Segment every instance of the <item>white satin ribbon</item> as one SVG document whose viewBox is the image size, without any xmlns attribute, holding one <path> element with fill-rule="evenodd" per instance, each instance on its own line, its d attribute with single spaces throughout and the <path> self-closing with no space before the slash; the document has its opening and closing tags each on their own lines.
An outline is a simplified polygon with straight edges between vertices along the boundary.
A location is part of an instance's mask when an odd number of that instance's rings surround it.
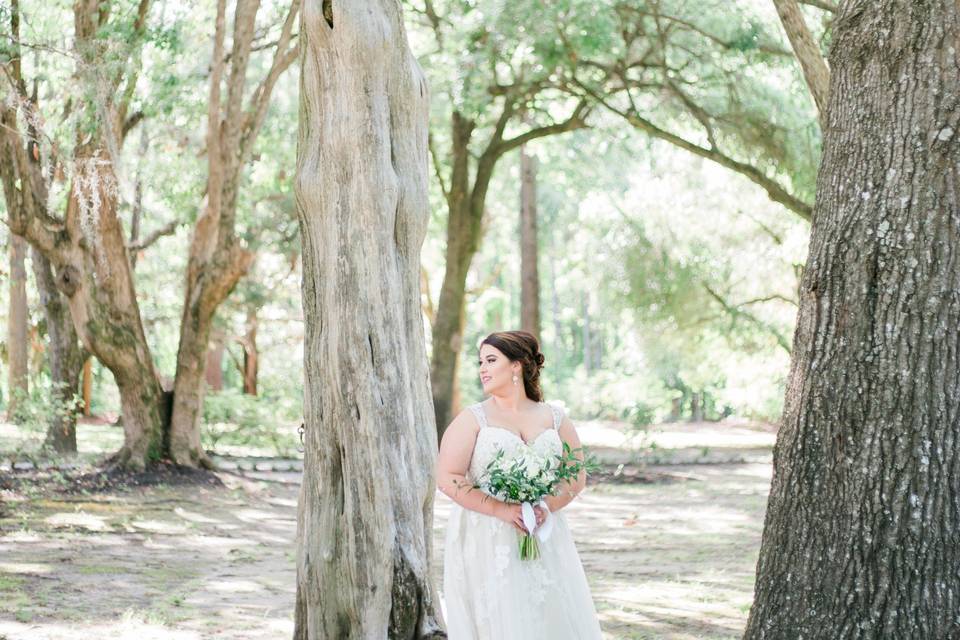
<svg viewBox="0 0 960 640">
<path fill-rule="evenodd" d="M 541 541 L 546 542 L 552 534 L 553 526 L 553 520 L 552 515 L 545 502 L 541 500 L 537 505 L 542 507 L 546 513 L 546 517 L 543 523 L 538 527 L 536 523 L 536 517 L 535 512 L 531 503 L 524 502 L 521 506 L 522 516 L 524 524 L 528 531 L 536 535 Z"/>
</svg>

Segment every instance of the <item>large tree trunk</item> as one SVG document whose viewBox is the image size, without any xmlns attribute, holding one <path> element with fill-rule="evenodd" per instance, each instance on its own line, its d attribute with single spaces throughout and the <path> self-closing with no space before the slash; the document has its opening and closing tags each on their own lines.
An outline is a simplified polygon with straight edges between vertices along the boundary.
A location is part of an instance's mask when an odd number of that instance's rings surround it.
<svg viewBox="0 0 960 640">
<path fill-rule="evenodd" d="M 161 391 L 144 334 L 122 231 L 117 214 L 117 186 L 109 154 L 93 140 L 75 151 L 75 175 L 69 194 L 66 215 L 62 223 L 52 219 L 45 210 L 46 186 L 34 157 L 28 155 L 17 132 L 15 112 L 5 108 L 2 154 L 5 161 L 2 173 L 11 229 L 26 237 L 49 261 L 56 271 L 55 287 L 66 296 L 76 331 L 84 346 L 111 370 L 120 389 L 125 439 L 123 448 L 113 458 L 114 463 L 139 468 L 163 455 L 164 419 L 161 408 Z"/>
<path fill-rule="evenodd" d="M 243 393 L 254 396 L 258 395 L 258 364 L 259 356 L 257 342 L 258 319 L 256 307 L 252 306 L 247 309 L 245 328 L 245 333 L 241 341 L 244 353 L 243 360 Z"/>
<path fill-rule="evenodd" d="M 223 388 L 223 374 L 222 369 L 225 346 L 224 342 L 225 338 L 221 331 L 215 331 L 211 338 L 206 357 L 205 370 L 205 381 L 210 390 L 221 392 Z"/>
<path fill-rule="evenodd" d="M 809 255 L 801 284 L 801 299 L 785 407 L 774 458 L 774 474 L 757 572 L 756 595 L 745 637 L 830 639 L 955 638 L 960 631 L 956 615 L 960 608 L 960 374 L 960 209 L 957 168 L 960 164 L 960 58 L 960 6 L 953 0 L 863 0 L 843 3 L 835 25 L 825 141 Z"/>
<path fill-rule="evenodd" d="M 297 203 L 303 249 L 303 305 L 306 317 L 305 392 L 306 454 L 298 514 L 298 578 L 294 638 L 444 638 L 437 594 L 430 578 L 434 465 L 437 442 L 430 400 L 418 281 L 419 257 L 428 222 L 427 173 L 428 94 L 425 79 L 407 45 L 399 3 L 365 4 L 308 0 L 303 9 Z"/>
<path fill-rule="evenodd" d="M 8 377 L 7 381 L 8 397 L 8 416 L 16 413 L 21 395 L 25 397 L 29 390 L 29 371 L 28 308 L 26 288 L 26 272 L 25 263 L 27 241 L 12 231 L 9 235 L 9 263 L 10 271 L 7 325 Z"/>
<path fill-rule="evenodd" d="M 278 38 L 271 67 L 245 103 L 248 70 L 260 0 L 237 0 L 229 56 L 224 53 L 226 34 L 226 1 L 218 0 L 207 124 L 207 153 L 208 159 L 207 200 L 192 234 L 186 280 L 186 293 L 181 323 L 171 425 L 170 457 L 177 463 L 193 466 L 212 466 L 200 445 L 200 421 L 205 390 L 204 373 L 210 332 L 216 311 L 251 265 L 254 254 L 242 246 L 235 229 L 238 192 L 244 167 L 263 122 L 271 94 L 277 80 L 296 57 L 297 46 L 291 44 L 299 0 L 292 1 Z M 221 96 L 221 82 L 225 77 L 226 96 Z"/>
<path fill-rule="evenodd" d="M 448 215 L 445 260 L 445 271 L 432 328 L 431 380 L 435 417 L 440 439 L 456 408 L 456 380 L 465 322 L 465 305 L 466 279 L 472 259 L 478 248 L 482 232 L 483 201 L 474 206 L 476 188 L 471 188 L 469 163 L 470 155 L 469 146 L 475 123 L 454 112 L 452 119 L 452 154 L 453 162 L 450 191 L 447 195 Z M 489 172 L 485 179 L 489 181 Z"/>
<path fill-rule="evenodd" d="M 168 421 L 163 409 L 163 394 L 143 328 L 123 231 L 117 213 L 117 189 L 111 161 L 105 151 L 82 149 L 78 152 L 77 176 L 71 189 L 66 218 L 66 228 L 69 246 L 64 247 L 56 277 L 57 288 L 66 295 L 77 332 L 85 348 L 92 353 L 112 372 L 120 393 L 125 441 L 123 447 L 113 458 L 113 464 L 140 468 L 165 456 L 165 426 Z"/>
<path fill-rule="evenodd" d="M 200 426 L 206 382 L 204 377 L 210 333 L 216 310 L 246 271 L 253 255 L 238 247 L 233 250 L 228 252 L 225 262 L 209 266 L 209 270 L 189 269 L 186 303 L 180 327 L 180 339 L 175 380 L 171 426 L 170 455 L 175 462 L 185 465 L 211 467 L 211 463 L 202 449 L 200 439 Z"/>
<path fill-rule="evenodd" d="M 55 285 L 68 299 L 75 330 L 86 348 L 111 370 L 120 389 L 125 440 L 113 463 L 139 468 L 163 455 L 164 418 L 161 405 L 161 391 L 142 327 L 125 241 L 117 214 L 118 187 L 113 162 L 122 143 L 123 125 L 137 73 L 95 74 L 103 48 L 119 44 L 102 39 L 103 27 L 111 12 L 94 0 L 74 3 L 74 48 L 79 82 L 107 100 L 94 108 L 84 102 L 81 123 L 85 126 L 82 143 L 73 148 L 73 175 L 64 219 L 57 219 L 46 210 L 47 183 L 40 166 L 43 153 L 38 142 L 45 139 L 35 128 L 36 95 L 28 99 L 19 64 L 19 52 L 15 43 L 10 84 L 19 101 L 18 106 L 5 105 L 2 114 L 3 126 L 0 141 L 0 169 L 11 230 L 23 236 L 47 258 L 56 271 Z M 140 0 L 132 26 L 133 48 L 144 33 L 149 0 Z M 18 43 L 19 7 L 14 3 L 11 14 L 11 30 Z M 20 135 L 16 109 L 26 109 L 27 136 Z"/>
<path fill-rule="evenodd" d="M 76 431 L 76 414 L 80 408 L 76 403 L 80 375 L 87 353 L 80 347 L 76 331 L 69 311 L 68 302 L 57 290 L 52 268 L 48 260 L 35 248 L 32 254 L 32 263 L 41 303 L 45 314 L 49 347 L 48 356 L 53 389 L 53 401 L 67 413 L 56 412 L 47 430 L 45 445 L 59 453 L 73 454 L 77 452 Z"/>
<path fill-rule="evenodd" d="M 520 225 L 521 247 L 521 328 L 540 338 L 540 299 L 538 265 L 537 200 L 536 184 L 537 170 L 537 158 L 527 153 L 525 147 L 520 148 L 521 189 L 521 218 Z"/>
</svg>

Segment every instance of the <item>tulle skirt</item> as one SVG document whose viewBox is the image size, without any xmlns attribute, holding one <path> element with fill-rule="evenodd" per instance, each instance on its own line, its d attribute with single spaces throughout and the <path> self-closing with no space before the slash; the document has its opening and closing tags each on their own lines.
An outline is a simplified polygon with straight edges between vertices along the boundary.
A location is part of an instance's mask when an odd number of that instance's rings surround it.
<svg viewBox="0 0 960 640">
<path fill-rule="evenodd" d="M 514 527 L 495 518 L 474 512 L 454 504 L 450 513 L 445 539 L 443 592 L 449 640 L 594 640 L 602 637 L 587 580 L 564 514 L 560 512 L 550 516 L 555 519 L 550 539 L 539 542 L 540 558 L 522 561 L 519 556 L 519 534 Z"/>
</svg>

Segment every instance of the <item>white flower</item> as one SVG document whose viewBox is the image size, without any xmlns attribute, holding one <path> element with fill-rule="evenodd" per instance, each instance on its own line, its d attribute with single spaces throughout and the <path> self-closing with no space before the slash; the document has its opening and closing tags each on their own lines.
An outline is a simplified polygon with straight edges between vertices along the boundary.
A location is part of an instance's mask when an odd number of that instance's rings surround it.
<svg viewBox="0 0 960 640">
<path fill-rule="evenodd" d="M 532 478 L 539 474 L 543 467 L 545 462 L 542 458 L 533 452 L 529 452 L 521 456 L 519 460 L 524 471 L 528 477 Z"/>
</svg>

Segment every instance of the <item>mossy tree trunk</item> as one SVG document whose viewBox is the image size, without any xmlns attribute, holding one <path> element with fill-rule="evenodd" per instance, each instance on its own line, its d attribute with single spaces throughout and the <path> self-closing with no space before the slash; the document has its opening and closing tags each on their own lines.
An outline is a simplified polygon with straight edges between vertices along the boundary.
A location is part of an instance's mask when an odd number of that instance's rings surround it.
<svg viewBox="0 0 960 640">
<path fill-rule="evenodd" d="M 76 333 L 83 345 L 112 371 L 120 391 L 124 430 L 124 446 L 111 460 L 115 464 L 139 468 L 164 454 L 165 428 L 161 389 L 146 340 L 135 293 L 127 247 L 117 213 L 119 195 L 113 159 L 118 154 L 125 134 L 140 117 L 127 115 L 137 75 L 135 70 L 106 77 L 101 73 L 102 57 L 111 45 L 102 37 L 112 16 L 109 3 L 87 0 L 74 3 L 74 47 L 78 81 L 104 101 L 95 105 L 83 101 L 82 121 L 89 131 L 79 134 L 71 159 L 72 177 L 65 215 L 61 218 L 46 210 L 47 185 L 40 165 L 45 157 L 50 161 L 50 151 L 42 147 L 43 137 L 33 129 L 36 96 L 28 96 L 19 61 L 19 46 L 15 44 L 6 85 L 13 99 L 4 106 L 0 166 L 11 230 L 25 237 L 53 268 L 56 288 L 66 297 Z M 134 44 L 145 34 L 149 0 L 141 0 L 133 17 Z M 15 2 L 10 15 L 14 40 L 18 43 L 19 7 Z M 20 119 L 28 123 L 27 131 L 20 130 Z"/>
</svg>

